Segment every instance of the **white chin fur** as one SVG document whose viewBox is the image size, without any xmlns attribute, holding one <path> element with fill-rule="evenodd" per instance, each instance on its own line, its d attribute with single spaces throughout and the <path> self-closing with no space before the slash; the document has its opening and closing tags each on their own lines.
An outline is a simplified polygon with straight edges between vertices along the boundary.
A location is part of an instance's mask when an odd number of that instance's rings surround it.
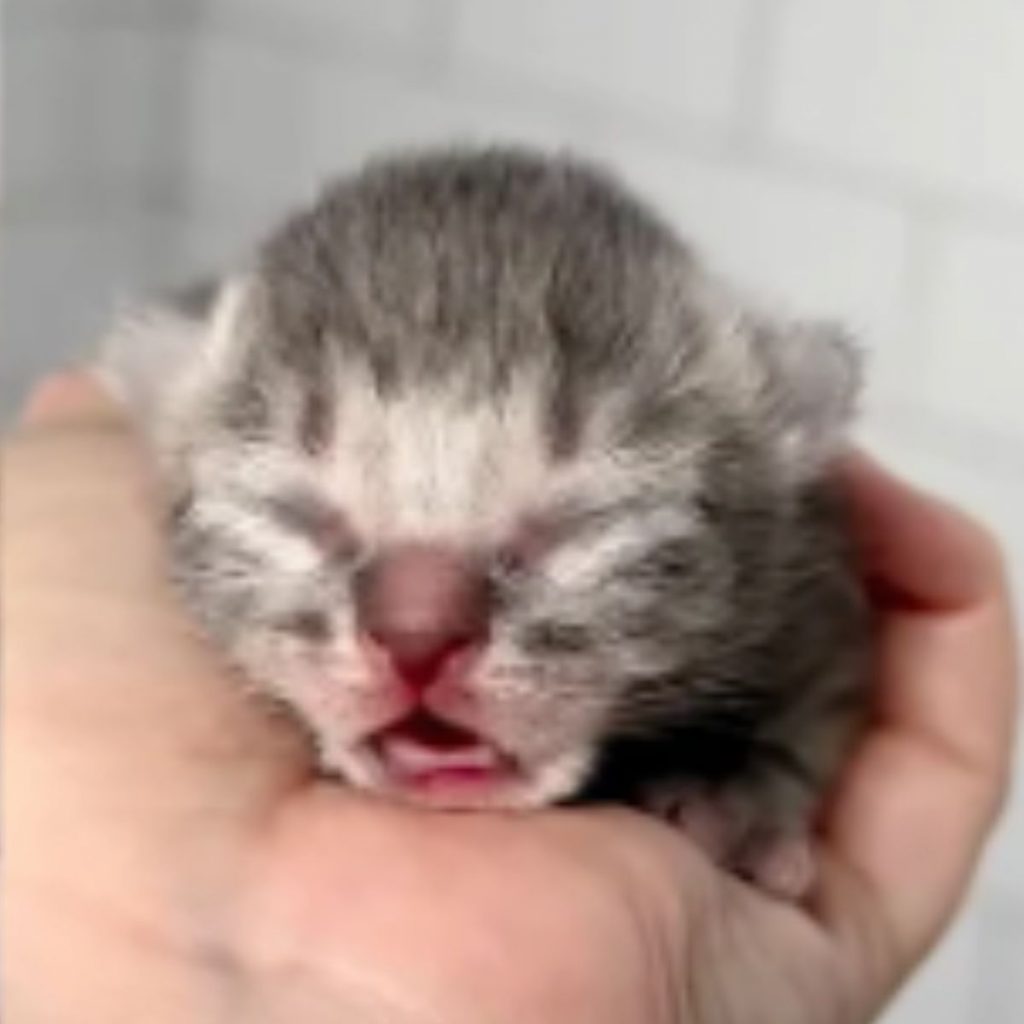
<svg viewBox="0 0 1024 1024">
<path fill-rule="evenodd" d="M 593 762 L 594 756 L 591 750 L 582 748 L 568 751 L 544 762 L 530 773 L 525 780 L 520 800 L 516 806 L 524 808 L 544 806 L 570 796 L 578 790 Z"/>
</svg>

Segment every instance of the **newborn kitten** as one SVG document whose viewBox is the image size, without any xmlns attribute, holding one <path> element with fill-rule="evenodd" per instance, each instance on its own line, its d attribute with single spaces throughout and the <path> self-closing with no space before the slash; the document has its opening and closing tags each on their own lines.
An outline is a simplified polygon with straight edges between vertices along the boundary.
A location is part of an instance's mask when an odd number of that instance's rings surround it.
<svg viewBox="0 0 1024 1024">
<path fill-rule="evenodd" d="M 244 272 L 121 324 L 108 346 L 104 374 L 137 413 L 160 464 L 174 571 L 184 596 L 211 636 L 258 687 L 289 705 L 315 739 L 323 767 L 355 784 L 422 804 L 453 808 L 526 808 L 579 798 L 621 800 L 682 823 L 721 862 L 770 889 L 796 896 L 813 878 L 806 837 L 816 803 L 838 767 L 865 703 L 866 617 L 828 464 L 840 447 L 857 386 L 852 352 L 829 326 L 767 320 L 713 281 L 668 227 L 603 174 L 584 164 L 511 150 L 449 151 L 377 163 L 332 187 L 273 233 Z"/>
</svg>

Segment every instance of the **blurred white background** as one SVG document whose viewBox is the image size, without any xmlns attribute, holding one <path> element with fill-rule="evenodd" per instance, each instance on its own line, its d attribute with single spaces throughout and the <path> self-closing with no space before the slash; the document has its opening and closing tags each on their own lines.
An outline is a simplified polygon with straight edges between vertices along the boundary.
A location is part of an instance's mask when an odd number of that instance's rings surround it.
<svg viewBox="0 0 1024 1024">
<path fill-rule="evenodd" d="M 517 140 L 574 148 L 606 159 L 658 203 L 721 269 L 796 310 L 839 315 L 855 329 L 872 355 L 863 436 L 892 463 L 978 512 L 1004 536 L 1020 582 L 1024 574 L 1024 8 L 1020 0 L 338 0 L 6 0 L 3 11 L 6 112 L 0 324 L 3 332 L 0 415 L 8 415 L 33 375 L 86 354 L 119 299 L 216 268 L 238 254 L 279 212 L 311 194 L 324 179 L 383 147 L 436 140 Z M 959 926 L 889 1016 L 886 1024 L 1017 1024 L 1024 1016 L 1024 799 L 1017 797 Z"/>
</svg>

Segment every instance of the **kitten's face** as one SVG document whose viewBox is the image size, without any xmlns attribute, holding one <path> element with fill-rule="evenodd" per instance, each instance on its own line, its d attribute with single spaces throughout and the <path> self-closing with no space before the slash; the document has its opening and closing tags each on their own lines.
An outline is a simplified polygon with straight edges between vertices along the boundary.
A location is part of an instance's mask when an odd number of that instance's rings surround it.
<svg viewBox="0 0 1024 1024">
<path fill-rule="evenodd" d="M 451 154 L 381 165 L 333 188 L 269 239 L 246 283 L 225 287 L 210 315 L 182 309 L 129 328 L 111 369 L 149 424 L 173 499 L 174 555 L 179 579 L 201 618 L 251 678 L 292 706 L 314 732 L 324 763 L 358 784 L 444 806 L 531 806 L 571 794 L 580 786 L 605 738 L 660 723 L 739 675 L 729 653 L 757 647 L 757 630 L 776 599 L 777 542 L 798 493 L 836 444 L 853 392 L 849 355 L 814 327 L 766 324 L 711 284 L 668 230 L 613 184 L 584 166 L 519 153 Z M 169 335 L 186 334 L 184 368 L 165 380 Z M 148 337 L 155 357 L 140 361 Z"/>
<path fill-rule="evenodd" d="M 687 671 L 701 660 L 730 617 L 733 554 L 701 505 L 704 436 L 678 437 L 670 455 L 661 446 L 613 445 L 595 411 L 572 455 L 555 454 L 545 433 L 543 384 L 525 374 L 498 399 L 478 401 L 426 387 L 384 397 L 352 366 L 336 377 L 322 435 L 312 446 L 301 422 L 310 397 L 276 382 L 276 423 L 248 436 L 229 426 L 188 455 L 189 496 L 175 510 L 174 535 L 179 577 L 208 625 L 247 674 L 295 709 L 314 734 L 324 763 L 355 783 L 423 802 L 449 806 L 533 806 L 569 795 L 580 786 L 605 735 L 657 718 L 659 704 L 679 708 Z"/>
</svg>

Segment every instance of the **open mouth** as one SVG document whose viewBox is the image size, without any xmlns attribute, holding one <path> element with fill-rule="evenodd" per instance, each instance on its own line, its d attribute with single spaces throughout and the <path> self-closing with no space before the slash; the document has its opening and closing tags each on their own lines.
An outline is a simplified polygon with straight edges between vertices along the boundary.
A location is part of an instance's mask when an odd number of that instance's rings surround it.
<svg viewBox="0 0 1024 1024">
<path fill-rule="evenodd" d="M 377 733 L 370 742 L 391 780 L 404 790 L 437 797 L 449 794 L 457 804 L 460 793 L 471 798 L 510 780 L 517 772 L 513 760 L 492 743 L 470 729 L 442 719 L 421 708 Z"/>
</svg>

